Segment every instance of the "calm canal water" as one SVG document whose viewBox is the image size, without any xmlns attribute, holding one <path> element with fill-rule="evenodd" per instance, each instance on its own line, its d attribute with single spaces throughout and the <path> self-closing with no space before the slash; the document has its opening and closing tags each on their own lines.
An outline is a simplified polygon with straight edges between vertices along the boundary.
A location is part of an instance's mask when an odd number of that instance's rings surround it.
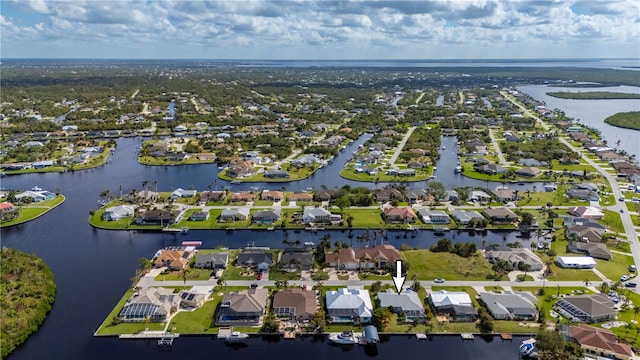
<svg viewBox="0 0 640 360">
<path fill-rule="evenodd" d="M 518 90 L 529 95 L 535 99 L 544 102 L 549 109 L 562 109 L 566 115 L 575 119 L 588 126 L 599 130 L 603 138 L 608 141 L 608 146 L 615 147 L 616 141 L 620 141 L 619 148 L 636 157 L 636 160 L 640 160 L 640 144 L 638 140 L 640 136 L 640 131 L 616 127 L 603 122 L 608 117 L 619 112 L 640 111 L 640 100 L 636 99 L 614 100 L 581 100 L 556 98 L 546 95 L 547 92 L 558 92 L 562 91 L 577 92 L 598 91 L 632 93 L 640 94 L 640 87 L 626 86 L 594 88 L 576 88 L 550 87 L 546 85 L 528 85 L 518 87 Z"/>
<path fill-rule="evenodd" d="M 159 352 L 155 342 L 123 341 L 113 338 L 95 338 L 91 336 L 128 287 L 141 257 L 150 257 L 161 247 L 178 244 L 187 239 L 202 240 L 206 248 L 221 245 L 240 248 L 252 240 L 258 245 L 281 247 L 284 235 L 282 231 L 261 232 L 241 231 L 230 233 L 219 231 L 191 231 L 186 235 L 97 230 L 88 225 L 89 210 L 97 208 L 98 195 L 106 188 L 117 194 L 121 185 L 124 193 L 142 186 L 142 181 L 147 180 L 152 188 L 155 180 L 160 191 L 192 185 L 201 190 L 209 185 L 221 187 L 230 185 L 223 181 L 214 182 L 218 170 L 216 165 L 157 167 L 140 166 L 134 157 L 139 139 L 120 139 L 112 161 L 100 168 L 70 173 L 31 174 L 1 178 L 2 188 L 27 189 L 36 185 L 52 191 L 59 188 L 66 197 L 65 203 L 39 219 L 28 223 L 2 230 L 1 245 L 38 255 L 50 266 L 55 276 L 58 290 L 54 307 L 39 331 L 31 336 L 28 341 L 11 355 L 10 359 L 129 359 L 166 358 L 177 355 L 215 356 L 222 359 L 251 359 L 268 354 L 268 358 L 286 357 L 302 352 L 310 359 L 346 358 L 356 359 L 374 356 L 384 359 L 398 354 L 417 356 L 428 353 L 432 356 L 453 359 L 517 359 L 517 347 L 520 341 L 504 342 L 498 339 L 489 342 L 479 339 L 472 343 L 464 343 L 456 336 L 436 337 L 431 341 L 419 342 L 411 337 L 397 336 L 378 346 L 378 353 L 365 352 L 363 348 L 342 349 L 329 345 L 326 341 L 307 338 L 285 343 L 252 339 L 246 348 L 230 348 L 210 337 L 182 337 L 176 341 L 172 353 Z M 354 148 L 367 138 L 361 138 L 342 153 L 328 166 L 309 179 L 285 185 L 287 190 L 298 190 L 325 185 L 330 188 L 347 184 L 362 185 L 344 180 L 337 175 Z M 447 149 L 438 165 L 437 179 L 450 187 L 466 184 L 486 187 L 485 183 L 454 175 L 447 162 L 455 162 L 455 138 L 444 138 Z M 404 243 L 418 247 L 428 247 L 437 240 L 429 231 L 418 231 L 411 234 L 388 232 L 388 242 L 398 246 Z M 450 232 L 447 236 L 455 241 L 475 241 L 479 246 L 484 238 L 490 244 L 518 240 L 513 232 L 476 234 Z M 290 239 L 299 238 L 303 241 L 317 241 L 325 234 L 295 233 L 288 231 Z M 346 232 L 331 231 L 332 240 L 350 241 Z M 282 188 L 280 184 L 261 184 L 276 189 Z M 257 185 L 241 184 L 237 188 L 244 189 Z M 354 230 L 354 240 L 359 232 Z M 499 184 L 488 184 L 493 188 Z"/>
</svg>

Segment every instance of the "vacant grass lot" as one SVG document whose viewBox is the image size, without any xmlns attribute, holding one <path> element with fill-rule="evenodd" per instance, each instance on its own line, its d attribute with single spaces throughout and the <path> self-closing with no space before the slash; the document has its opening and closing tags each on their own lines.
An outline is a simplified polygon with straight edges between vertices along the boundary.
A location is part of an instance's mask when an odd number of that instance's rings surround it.
<svg viewBox="0 0 640 360">
<path fill-rule="evenodd" d="M 610 280 L 615 282 L 619 280 L 621 276 L 627 274 L 628 272 L 629 265 L 633 265 L 634 261 L 632 256 L 622 255 L 623 254 L 612 253 L 612 259 L 610 260 L 595 259 L 597 264 L 595 268 L 604 275 Z"/>
<path fill-rule="evenodd" d="M 352 216 L 352 227 L 357 228 L 377 228 L 385 226 L 385 224 L 381 216 L 382 212 L 380 209 L 374 208 L 369 209 L 349 209 L 347 213 Z"/>
<path fill-rule="evenodd" d="M 406 260 L 409 265 L 409 269 L 407 273 L 407 278 L 411 279 L 414 275 L 420 280 L 430 280 L 436 278 L 444 278 L 448 280 L 486 280 L 487 276 L 494 273 L 491 269 L 491 264 L 479 253 L 469 258 L 465 258 L 449 253 L 435 253 L 428 250 L 407 250 L 401 252 L 401 256 Z"/>
</svg>

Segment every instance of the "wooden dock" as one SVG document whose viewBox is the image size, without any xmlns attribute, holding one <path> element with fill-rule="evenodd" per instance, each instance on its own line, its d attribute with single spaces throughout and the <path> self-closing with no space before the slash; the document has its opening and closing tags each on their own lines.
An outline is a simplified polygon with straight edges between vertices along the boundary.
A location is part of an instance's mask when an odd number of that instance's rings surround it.
<svg viewBox="0 0 640 360">
<path fill-rule="evenodd" d="M 133 334 L 120 334 L 119 337 L 121 339 L 173 339 L 178 338 L 180 334 L 176 333 L 172 333 L 163 331 L 144 331 L 139 333 Z"/>
<path fill-rule="evenodd" d="M 462 333 L 460 334 L 463 340 L 474 340 L 474 335 L 470 333 Z"/>
<path fill-rule="evenodd" d="M 499 336 L 503 339 L 501 340 L 512 340 L 513 338 L 512 334 L 508 334 L 504 333 Z"/>
</svg>

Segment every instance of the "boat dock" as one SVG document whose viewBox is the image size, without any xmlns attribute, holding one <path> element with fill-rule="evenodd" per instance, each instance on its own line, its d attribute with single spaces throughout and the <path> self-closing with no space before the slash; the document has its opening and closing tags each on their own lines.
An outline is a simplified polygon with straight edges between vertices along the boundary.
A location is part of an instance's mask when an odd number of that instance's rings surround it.
<svg viewBox="0 0 640 360">
<path fill-rule="evenodd" d="M 233 328 L 231 327 L 220 327 L 217 336 L 218 339 L 226 339 L 230 336 L 233 331 Z"/>
<path fill-rule="evenodd" d="M 295 331 L 287 330 L 288 331 L 284 331 L 283 335 L 284 339 L 294 339 L 296 338 L 296 334 Z"/>
<path fill-rule="evenodd" d="M 176 333 L 172 333 L 163 331 L 144 331 L 139 333 L 133 334 L 120 334 L 119 337 L 121 339 L 170 339 L 172 340 L 179 337 L 180 334 Z"/>
<path fill-rule="evenodd" d="M 417 332 L 416 337 L 419 340 L 427 340 L 427 336 L 426 334 L 418 333 Z"/>
<path fill-rule="evenodd" d="M 462 339 L 465 340 L 474 340 L 474 335 L 470 333 L 462 333 L 460 334 Z"/>
<path fill-rule="evenodd" d="M 499 336 L 503 339 L 501 340 L 512 340 L 513 338 L 512 334 L 508 334 L 504 333 Z"/>
</svg>

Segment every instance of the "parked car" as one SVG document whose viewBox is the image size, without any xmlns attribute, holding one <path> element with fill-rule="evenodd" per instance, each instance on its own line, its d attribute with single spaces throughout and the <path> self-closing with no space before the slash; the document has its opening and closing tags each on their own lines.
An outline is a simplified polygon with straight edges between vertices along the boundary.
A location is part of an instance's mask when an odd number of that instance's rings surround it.
<svg viewBox="0 0 640 360">
<path fill-rule="evenodd" d="M 637 283 L 633 282 L 628 282 L 623 285 L 626 287 L 631 288 L 635 288 L 637 285 Z"/>
<path fill-rule="evenodd" d="M 258 287 L 258 284 L 254 283 L 253 282 L 250 286 L 250 288 L 254 289 Z"/>
<path fill-rule="evenodd" d="M 262 278 L 262 273 L 259 273 L 257 276 L 256 280 L 261 280 Z"/>
<path fill-rule="evenodd" d="M 434 279 L 434 282 L 437 283 L 444 283 L 445 281 L 445 279 L 441 278 L 438 278 Z"/>
<path fill-rule="evenodd" d="M 628 280 L 629 280 L 630 276 L 628 275 L 623 275 L 622 277 L 621 275 L 620 281 L 624 282 Z"/>
<path fill-rule="evenodd" d="M 628 271 L 629 270 L 631 272 L 636 272 L 636 266 L 634 265 L 629 265 Z"/>
</svg>

